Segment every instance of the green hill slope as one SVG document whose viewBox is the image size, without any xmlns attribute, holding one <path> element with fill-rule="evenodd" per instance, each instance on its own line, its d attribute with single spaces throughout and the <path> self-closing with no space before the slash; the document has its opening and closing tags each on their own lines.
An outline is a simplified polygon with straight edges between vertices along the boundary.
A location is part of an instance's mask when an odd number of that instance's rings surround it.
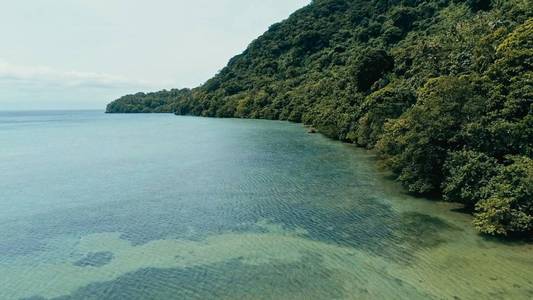
<svg viewBox="0 0 533 300">
<path fill-rule="evenodd" d="M 411 192 L 423 194 L 442 194 L 446 200 L 464 203 L 475 215 L 474 225 L 483 233 L 499 235 L 533 235 L 533 2 L 526 0 L 470 0 L 466 1 L 452 0 L 429 1 L 417 0 L 316 0 L 283 22 L 274 25 L 263 35 L 251 43 L 243 53 L 231 59 L 227 66 L 203 85 L 192 90 L 176 90 L 125 96 L 108 105 L 107 112 L 170 112 L 202 116 L 279 119 L 310 124 L 327 136 L 376 150 L 385 163 Z"/>
</svg>

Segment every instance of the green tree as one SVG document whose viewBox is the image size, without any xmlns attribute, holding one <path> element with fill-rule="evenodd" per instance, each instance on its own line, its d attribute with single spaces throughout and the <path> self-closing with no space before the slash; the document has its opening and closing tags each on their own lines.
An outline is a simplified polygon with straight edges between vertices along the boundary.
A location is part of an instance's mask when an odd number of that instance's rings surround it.
<svg viewBox="0 0 533 300">
<path fill-rule="evenodd" d="M 415 106 L 409 110 L 398 119 L 388 122 L 385 126 L 385 131 L 381 139 L 378 143 L 378 148 L 387 165 L 398 174 L 398 179 L 407 186 L 411 192 L 424 193 L 431 193 L 439 190 L 443 176 L 443 166 L 447 157 L 448 150 L 458 147 L 457 134 L 461 129 L 465 121 L 469 120 L 470 114 L 475 114 L 484 107 L 483 97 L 477 93 L 473 79 L 469 77 L 441 77 L 431 80 L 419 91 L 418 100 Z"/>
<path fill-rule="evenodd" d="M 483 192 L 487 196 L 477 204 L 474 223 L 476 227 L 480 232 L 493 235 L 513 235 L 522 234 L 529 235 L 533 233 L 533 160 L 525 157 L 509 157 L 511 163 L 503 168 L 499 175 L 494 176 Z"/>
<path fill-rule="evenodd" d="M 445 179 L 442 185 L 444 199 L 465 204 L 469 209 L 473 209 L 478 202 L 482 199 L 484 195 L 480 191 L 487 186 L 494 176 L 498 174 L 500 166 L 495 158 L 490 157 L 483 153 L 473 151 L 463 150 L 450 153 L 444 165 L 444 171 Z"/>
</svg>

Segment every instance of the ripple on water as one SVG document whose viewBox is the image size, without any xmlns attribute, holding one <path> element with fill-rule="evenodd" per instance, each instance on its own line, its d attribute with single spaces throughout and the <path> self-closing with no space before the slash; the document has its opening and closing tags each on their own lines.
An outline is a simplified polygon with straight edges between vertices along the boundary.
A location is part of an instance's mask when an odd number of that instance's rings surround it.
<svg viewBox="0 0 533 300">
<path fill-rule="evenodd" d="M 530 297 L 533 284 L 522 277 L 533 277 L 532 248 L 528 245 L 513 246 L 494 243 L 478 238 L 470 228 L 468 217 L 458 216 L 403 195 L 400 189 L 388 189 L 388 182 L 380 178 L 368 154 L 317 135 L 307 135 L 299 125 L 276 122 L 182 118 L 167 116 L 96 116 L 85 114 L 81 123 L 73 115 L 63 122 L 38 122 L 5 132 L 0 138 L 6 149 L 0 153 L 0 170 L 9 175 L 1 181 L 0 237 L 0 298 L 12 299 L 19 295 L 39 294 L 48 297 L 70 294 L 65 298 L 135 298 L 137 294 L 149 298 L 251 298 L 392 298 L 464 298 L 509 296 L 517 299 Z M 81 247 L 89 237 L 105 235 L 112 232 L 115 238 L 98 240 L 90 247 Z"/>
<path fill-rule="evenodd" d="M 264 264 L 248 264 L 239 259 L 233 259 L 223 262 L 192 267 L 163 269 L 152 268 L 142 269 L 122 276 L 113 281 L 91 284 L 78 290 L 67 296 L 53 298 L 58 300 L 77 299 L 330 299 L 392 297 L 391 290 L 398 289 L 397 295 L 412 299 L 424 299 L 427 295 L 397 278 L 383 278 L 379 280 L 390 281 L 391 288 L 384 288 L 382 293 L 372 288 L 364 288 L 364 282 L 369 278 L 346 277 L 346 275 L 329 269 L 324 266 L 320 255 L 315 253 L 305 253 L 300 261 L 292 263 L 287 263 L 271 261 Z M 360 281 L 361 287 L 356 290 L 357 294 L 346 285 L 350 285 L 349 280 Z"/>
</svg>

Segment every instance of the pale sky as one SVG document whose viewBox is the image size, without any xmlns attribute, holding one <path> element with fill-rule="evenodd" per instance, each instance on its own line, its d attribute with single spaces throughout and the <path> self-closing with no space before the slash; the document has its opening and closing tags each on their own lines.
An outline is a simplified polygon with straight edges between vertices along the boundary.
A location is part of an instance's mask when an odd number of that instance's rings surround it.
<svg viewBox="0 0 533 300">
<path fill-rule="evenodd" d="M 124 94 L 133 92 L 197 86 L 211 77 L 224 66 L 231 57 L 242 52 L 251 41 L 267 30 L 270 25 L 287 18 L 292 12 L 308 4 L 310 0 L 0 0 L 0 110 L 63 109 L 103 109 L 107 103 Z"/>
</svg>

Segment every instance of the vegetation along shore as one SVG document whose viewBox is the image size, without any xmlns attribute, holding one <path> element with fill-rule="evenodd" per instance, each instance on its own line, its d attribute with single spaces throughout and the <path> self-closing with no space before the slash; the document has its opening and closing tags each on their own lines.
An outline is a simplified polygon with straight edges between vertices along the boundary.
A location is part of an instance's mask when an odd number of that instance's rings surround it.
<svg viewBox="0 0 533 300">
<path fill-rule="evenodd" d="M 489 235 L 531 237 L 533 233 L 533 1 L 523 0 L 498 1 L 494 0 L 441 0 L 437 1 L 407 0 L 388 1 L 382 0 L 316 0 L 280 23 L 272 25 L 268 31 L 251 43 L 243 53 L 232 58 L 224 69 L 201 86 L 191 89 L 177 89 L 127 95 L 109 104 L 106 111 L 110 113 L 171 113 L 211 117 L 261 118 L 301 122 L 332 138 L 376 150 L 380 158 L 410 192 L 423 195 L 441 195 L 446 201 L 461 202 L 474 216 L 473 223 L 480 233 Z"/>
</svg>

